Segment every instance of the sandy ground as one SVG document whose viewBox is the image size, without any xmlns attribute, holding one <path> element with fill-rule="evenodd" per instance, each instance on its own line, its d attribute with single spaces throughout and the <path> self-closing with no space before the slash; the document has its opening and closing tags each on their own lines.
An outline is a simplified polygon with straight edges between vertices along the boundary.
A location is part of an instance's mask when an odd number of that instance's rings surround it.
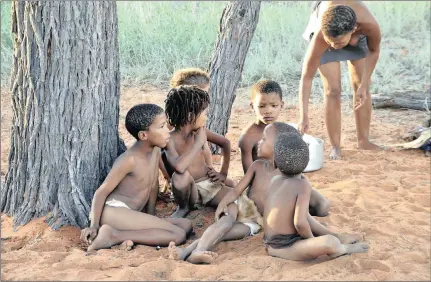
<svg viewBox="0 0 431 282">
<path fill-rule="evenodd" d="M 355 149 L 355 124 L 352 111 L 346 106 L 343 112 L 343 128 L 342 143 L 344 147 L 344 159 L 336 161 L 326 160 L 323 170 L 307 174 L 313 186 L 332 201 L 329 217 L 318 219 L 331 229 L 344 232 L 364 232 L 371 247 L 369 253 L 341 257 L 331 261 L 325 257 L 309 262 L 292 262 L 267 256 L 262 243 L 262 234 L 239 241 L 221 243 L 216 250 L 220 255 L 214 264 L 204 266 L 168 260 L 168 252 L 166 248 L 159 250 L 141 245 L 128 252 L 119 249 L 101 250 L 94 255 L 86 256 L 84 244 L 79 241 L 79 228 L 67 227 L 54 231 L 47 227 L 42 218 L 34 220 L 16 232 L 12 232 L 12 220 L 5 215 L 1 215 L 1 280 L 362 280 L 430 280 L 430 158 L 425 157 L 423 152 L 416 150 L 392 152 L 368 152 Z M 373 112 L 372 139 L 381 144 L 398 143 L 408 128 L 421 123 L 425 116 L 422 112 L 402 110 L 377 110 Z M 253 118 L 253 113 L 248 105 L 247 91 L 239 91 L 232 113 L 228 136 L 233 145 L 230 176 L 238 181 L 242 176 L 239 151 L 237 145 L 240 132 Z M 134 141 L 127 133 L 123 125 L 126 111 L 136 103 L 149 102 L 162 104 L 167 91 L 145 85 L 140 87 L 122 89 L 121 103 L 120 134 L 130 146 Z M 3 178 L 6 171 L 11 119 L 10 93 L 3 89 L 1 97 L 1 173 Z M 324 139 L 326 155 L 329 151 L 321 106 L 317 105 L 310 110 L 311 134 Z M 200 237 L 206 227 L 213 222 L 213 209 L 207 208 L 190 214 L 196 233 L 195 238 Z M 297 109 L 291 108 L 283 111 L 280 120 L 296 122 Z M 158 203 L 159 216 L 168 216 L 174 209 L 173 204 Z"/>
</svg>

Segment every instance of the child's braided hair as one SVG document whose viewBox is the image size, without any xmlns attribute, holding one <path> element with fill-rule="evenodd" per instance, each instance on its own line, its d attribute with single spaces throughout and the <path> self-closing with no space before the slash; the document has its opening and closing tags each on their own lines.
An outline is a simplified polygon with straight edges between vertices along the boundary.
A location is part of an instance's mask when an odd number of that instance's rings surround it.
<svg viewBox="0 0 431 282">
<path fill-rule="evenodd" d="M 206 91 L 202 90 L 195 86 L 181 86 L 177 88 L 172 88 L 169 92 L 165 101 L 165 112 L 167 116 L 168 123 L 175 127 L 182 127 L 188 125 L 186 124 L 194 123 L 201 113 L 209 106 L 210 100 L 208 93 Z"/>
</svg>

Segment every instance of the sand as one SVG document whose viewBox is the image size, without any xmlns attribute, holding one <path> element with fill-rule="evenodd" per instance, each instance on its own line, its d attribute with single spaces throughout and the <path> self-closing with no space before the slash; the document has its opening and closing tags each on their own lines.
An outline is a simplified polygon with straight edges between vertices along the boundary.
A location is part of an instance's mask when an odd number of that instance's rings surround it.
<svg viewBox="0 0 431 282">
<path fill-rule="evenodd" d="M 157 251 L 154 247 L 138 246 L 130 252 L 116 248 L 98 251 L 95 255 L 86 256 L 85 245 L 79 239 L 80 229 L 73 227 L 66 227 L 54 232 L 39 218 L 13 232 L 11 218 L 1 215 L 1 280 L 363 280 L 430 280 L 430 159 L 420 150 L 368 152 L 355 149 L 355 130 L 353 112 L 346 106 L 343 112 L 343 130 L 342 139 L 344 159 L 335 161 L 328 160 L 329 146 L 323 119 L 323 111 L 320 105 L 314 105 L 310 112 L 311 127 L 310 134 L 325 139 L 325 165 L 322 170 L 307 174 L 313 186 L 330 200 L 332 204 L 329 217 L 317 219 L 333 230 L 344 232 L 363 232 L 371 246 L 367 254 L 356 254 L 331 260 L 325 257 L 309 262 L 293 262 L 267 256 L 262 243 L 262 234 L 239 241 L 220 243 L 216 250 L 220 254 L 213 265 L 198 265 L 168 260 L 167 247 Z M 381 144 L 398 143 L 408 128 L 420 124 L 426 114 L 422 112 L 403 110 L 377 110 L 373 112 L 372 140 Z M 233 107 L 228 136 L 232 143 L 232 158 L 230 176 L 237 181 L 243 176 L 237 144 L 241 129 L 253 119 L 246 92 L 241 90 Z M 123 127 L 126 111 L 136 103 L 151 102 L 162 104 L 166 93 L 152 86 L 145 85 L 140 87 L 122 88 L 120 125 L 120 133 L 128 145 L 134 143 Z M 1 106 L 2 178 L 6 172 L 11 118 L 10 93 L 3 89 Z M 204 230 L 213 220 L 213 209 L 206 209 L 190 213 L 196 233 L 196 237 L 200 237 Z M 283 111 L 279 120 L 296 122 L 298 109 L 291 108 Z M 175 205 L 159 202 L 157 207 L 159 216 L 169 216 Z"/>
</svg>

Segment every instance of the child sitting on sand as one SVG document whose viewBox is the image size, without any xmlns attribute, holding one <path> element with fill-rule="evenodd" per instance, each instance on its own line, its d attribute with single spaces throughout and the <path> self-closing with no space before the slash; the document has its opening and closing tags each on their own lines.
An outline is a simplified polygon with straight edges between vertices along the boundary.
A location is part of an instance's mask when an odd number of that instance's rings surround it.
<svg viewBox="0 0 431 282">
<path fill-rule="evenodd" d="M 267 126 L 264 131 L 262 140 L 259 143 L 257 153 L 260 159 L 255 161 L 242 179 L 238 184 L 235 189 L 230 191 L 222 200 L 218 206 L 215 215 L 216 222 L 206 229 L 202 237 L 194 242 L 186 248 L 177 248 L 173 241 L 169 246 L 170 258 L 177 260 L 186 260 L 192 263 L 210 263 L 216 258 L 217 254 L 210 251 L 221 241 L 236 240 L 258 233 L 263 225 L 263 217 L 262 217 L 267 190 L 272 178 L 281 173 L 274 167 L 274 144 L 276 135 L 291 132 L 299 133 L 291 126 L 280 122 L 276 122 Z"/>
<path fill-rule="evenodd" d="M 229 140 L 223 136 L 206 129 L 207 140 L 215 144 L 219 144 L 222 150 L 223 162 L 221 167 L 220 174 L 214 173 L 212 154 L 206 141 L 202 153 L 206 164 L 210 170 L 208 176 L 214 181 L 221 181 L 228 186 L 233 187 L 235 186 L 235 182 L 227 176 L 230 160 L 231 144 Z M 186 69 L 181 69 L 174 73 L 170 81 L 170 87 L 175 88 L 185 85 L 193 85 L 202 90 L 208 92 L 210 87 L 209 75 L 203 70 L 196 68 L 184 68 Z M 169 181 L 169 177 L 165 171 L 163 167 L 161 167 L 163 173 L 166 179 Z M 174 128 L 172 125 L 168 124 L 170 131 Z"/>
<path fill-rule="evenodd" d="M 251 91 L 251 99 L 250 106 L 254 109 L 256 116 L 256 121 L 250 124 L 241 134 L 239 142 L 239 147 L 241 151 L 241 159 L 244 171 L 245 174 L 253 162 L 258 159 L 257 152 L 257 146 L 263 135 L 263 132 L 267 125 L 271 124 L 277 121 L 281 110 L 284 104 L 282 100 L 282 91 L 280 86 L 277 82 L 270 80 L 261 80 L 252 86 Z M 315 216 L 327 216 L 330 205 L 329 201 L 313 188 L 310 203 L 310 213 Z"/>
<path fill-rule="evenodd" d="M 241 134 L 239 140 L 239 146 L 241 153 L 241 160 L 244 172 L 245 174 L 253 162 L 258 158 L 257 151 L 258 142 L 262 139 L 264 129 L 267 125 L 277 121 L 281 110 L 284 105 L 282 98 L 282 92 L 281 88 L 277 82 L 270 80 L 261 80 L 252 86 L 251 91 L 251 97 L 250 106 L 255 112 L 256 116 L 256 120 L 248 125 Z"/>
<path fill-rule="evenodd" d="M 282 174 L 272 179 L 265 204 L 264 221 L 264 241 L 269 255 L 290 260 L 307 260 L 316 258 L 322 255 L 328 255 L 331 259 L 346 254 L 368 252 L 368 243 L 355 243 L 363 236 L 357 235 L 338 235 L 331 232 L 311 217 L 308 210 L 312 187 L 306 179 L 301 178 L 301 174 L 308 164 L 309 158 L 308 147 L 299 134 L 289 134 L 282 134 L 277 137 L 275 145 L 275 163 Z"/>
<path fill-rule="evenodd" d="M 178 206 L 177 210 L 171 217 L 185 217 L 190 210 L 190 207 L 200 203 L 211 206 L 216 207 L 223 196 L 231 189 L 223 183 L 226 179 L 230 156 L 230 142 L 225 138 L 212 133 L 205 129 L 207 114 L 207 110 L 209 103 L 209 96 L 207 92 L 195 86 L 181 86 L 170 90 L 165 101 L 166 105 L 165 109 L 168 119 L 168 123 L 175 127 L 170 133 L 172 146 L 168 145 L 163 156 L 164 164 L 171 180 L 171 188 Z M 209 141 L 223 148 L 224 156 L 225 154 L 224 163 L 220 172 L 218 172 L 208 166 L 205 160 L 203 146 L 207 140 L 207 131 Z M 183 166 L 176 166 L 172 164 L 170 154 L 174 158 L 179 155 L 185 162 Z"/>
<path fill-rule="evenodd" d="M 135 137 L 137 141 L 133 146 L 117 158 L 105 180 L 96 191 L 93 198 L 90 216 L 91 223 L 89 228 L 84 229 L 81 233 L 81 238 L 89 244 L 88 251 L 111 247 L 122 242 L 130 249 L 134 243 L 155 246 L 166 246 L 172 241 L 181 244 L 185 242 L 186 235 L 192 231 L 191 221 L 187 219 L 162 219 L 155 216 L 155 207 L 158 189 L 158 173 L 161 151 L 167 144 L 170 138 L 165 114 L 162 108 L 153 104 L 139 104 L 130 109 L 126 117 L 126 127 L 129 133 Z"/>
</svg>

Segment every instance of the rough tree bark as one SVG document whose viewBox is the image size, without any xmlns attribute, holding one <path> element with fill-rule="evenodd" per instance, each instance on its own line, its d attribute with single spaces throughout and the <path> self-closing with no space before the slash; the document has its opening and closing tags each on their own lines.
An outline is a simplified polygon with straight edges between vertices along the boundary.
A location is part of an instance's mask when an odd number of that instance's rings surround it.
<svg viewBox="0 0 431 282">
<path fill-rule="evenodd" d="M 388 95 L 384 95 L 378 94 L 372 95 L 372 99 L 374 108 L 405 108 L 418 110 L 422 110 L 431 109 L 431 90 L 427 92 L 395 92 Z"/>
<path fill-rule="evenodd" d="M 258 22 L 261 1 L 232 1 L 226 7 L 223 12 L 220 22 L 220 27 L 218 37 L 209 67 L 211 103 L 209 109 L 208 120 L 207 127 L 212 131 L 222 135 L 226 134 L 232 106 L 236 96 L 236 89 L 240 80 L 246 56 Z"/>
<path fill-rule="evenodd" d="M 63 225 L 87 226 L 91 200 L 95 190 L 103 180 L 117 155 L 119 146 L 118 130 L 119 110 L 119 63 L 117 11 L 115 2 L 83 1 L 15 1 L 12 5 L 12 33 L 14 42 L 13 63 L 11 81 L 13 116 L 9 162 L 5 183 L 1 188 L 0 210 L 14 217 L 15 226 L 26 224 L 31 218 L 48 215 L 47 221 L 55 229 Z"/>
</svg>

